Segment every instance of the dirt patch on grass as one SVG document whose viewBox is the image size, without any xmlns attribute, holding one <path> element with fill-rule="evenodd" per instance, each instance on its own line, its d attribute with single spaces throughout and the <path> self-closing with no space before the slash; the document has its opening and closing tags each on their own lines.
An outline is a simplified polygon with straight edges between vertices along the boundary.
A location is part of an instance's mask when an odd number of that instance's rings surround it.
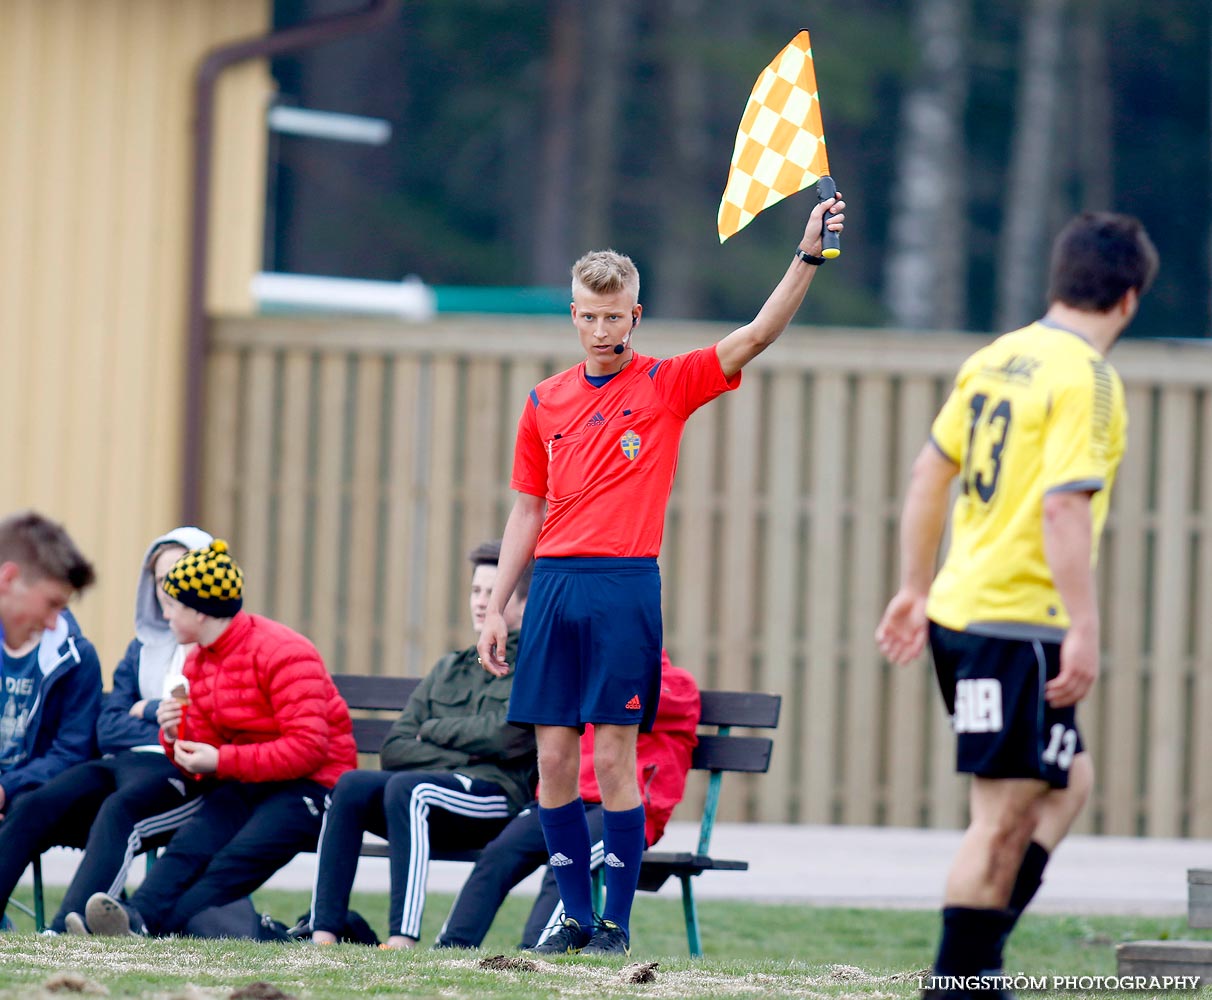
<svg viewBox="0 0 1212 1000">
<path fill-rule="evenodd" d="M 50 976 L 43 982 L 42 987 L 45 991 L 54 994 L 108 996 L 109 990 L 103 985 L 95 982 L 75 972 L 61 972 Z"/>
<path fill-rule="evenodd" d="M 503 954 L 499 954 L 480 960 L 477 965 L 478 968 L 491 971 L 512 971 L 535 972 L 540 971 L 541 963 L 533 959 L 521 957 L 508 957 Z"/>
<path fill-rule="evenodd" d="M 659 962 L 652 962 L 648 963 L 638 963 L 626 966 L 620 971 L 617 978 L 624 983 L 650 983 L 655 982 L 657 978 L 656 971 L 659 967 Z"/>
</svg>

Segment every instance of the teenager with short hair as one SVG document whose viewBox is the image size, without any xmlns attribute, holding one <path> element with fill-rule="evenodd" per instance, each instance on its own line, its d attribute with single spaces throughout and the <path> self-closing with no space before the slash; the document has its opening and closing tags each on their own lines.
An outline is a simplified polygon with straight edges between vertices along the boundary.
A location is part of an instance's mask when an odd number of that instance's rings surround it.
<svg viewBox="0 0 1212 1000">
<path fill-rule="evenodd" d="M 843 229 L 842 201 L 830 198 L 814 207 L 787 270 L 754 319 L 709 347 L 664 360 L 639 354 L 633 341 L 642 316 L 639 273 L 630 258 L 611 250 L 590 252 L 573 265 L 570 313 L 585 360 L 539 384 L 529 394 L 518 424 L 511 486 L 517 493 L 505 532 L 498 583 L 479 642 L 479 654 L 487 671 L 499 674 L 509 670 L 502 610 L 524 565 L 536 557 L 530 611 L 522 630 L 509 720 L 535 726 L 541 782 L 540 816 L 567 915 L 555 943 L 566 953 L 626 954 L 630 947 L 629 917 L 644 846 L 644 811 L 635 782 L 637 733 L 651 728 L 659 699 L 662 638 L 660 578 L 657 560 L 684 424 L 699 407 L 740 385 L 742 368 L 781 336 L 798 309 L 820 265 L 824 229 Z M 595 770 L 602 793 L 605 849 L 619 864 L 607 866 L 605 913 L 595 916 L 591 905 L 590 838 L 579 790 L 579 735 L 585 723 L 595 724 Z M 827 224 L 825 212 L 839 211 Z"/>
<path fill-rule="evenodd" d="M 1099 671 L 1100 626 L 1094 566 L 1114 478 L 1125 447 L 1127 417 L 1122 382 L 1105 357 L 1133 318 L 1158 269 L 1157 252 L 1138 219 L 1111 213 L 1084 213 L 1064 227 L 1053 245 L 1048 309 L 1040 320 L 996 340 L 966 360 L 915 464 L 901 519 L 901 582 L 875 633 L 882 653 L 899 665 L 915 660 L 929 639 L 940 689 L 957 735 L 957 771 L 972 774 L 969 824 L 947 879 L 935 976 L 967 977 L 1000 972 L 1005 941 L 1040 884 L 1045 864 L 1088 798 L 1094 774 L 1077 727 L 1075 707 L 1089 693 Z M 933 570 L 946 523 L 951 483 L 958 476 L 961 488 L 951 512 L 951 547 L 937 577 Z M 944 982 L 927 989 L 928 996 L 966 996 Z"/>
<path fill-rule="evenodd" d="M 210 544 L 211 536 L 198 528 L 182 527 L 152 540 L 141 564 L 135 600 L 135 634 L 113 675 L 113 690 L 106 697 L 95 728 L 101 758 L 74 765 L 45 784 L 23 796 L 0 829 L 0 900 L 7 901 L 27 864 L 50 846 L 84 847 L 86 852 L 49 928 L 63 933 L 68 912 L 83 911 L 89 897 L 96 891 L 120 892 L 133 858 L 150 844 L 160 844 L 200 806 L 198 782 L 185 781 L 161 748 L 156 713 L 167 677 L 181 673 L 189 647 L 178 644 L 161 609 L 167 597 L 159 587 L 170 569 L 186 551 Z"/>
<path fill-rule="evenodd" d="M 386 738 L 381 752 L 382 771 L 355 771 L 342 777 L 333 793 L 321 836 L 311 918 L 313 944 L 335 944 L 345 924 L 363 836 L 366 829 L 387 839 L 390 858 L 389 935 L 383 947 L 393 949 L 413 948 L 419 939 L 432 841 L 446 850 L 476 850 L 491 841 L 532 796 L 534 777 L 534 738 L 529 729 L 509 724 L 505 719 L 513 676 L 493 677 L 478 667 L 475 646 L 445 655 L 419 684 Z M 500 541 L 480 545 L 469 555 L 473 566 L 469 603 L 473 628 L 479 628 L 495 588 Z M 524 572 L 505 611 L 512 644 L 527 601 L 528 575 Z"/>
</svg>

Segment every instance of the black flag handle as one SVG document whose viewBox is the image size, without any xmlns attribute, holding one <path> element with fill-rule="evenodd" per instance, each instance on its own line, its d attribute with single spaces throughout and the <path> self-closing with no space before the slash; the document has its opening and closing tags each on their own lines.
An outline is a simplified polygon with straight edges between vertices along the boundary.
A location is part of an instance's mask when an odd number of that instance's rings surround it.
<svg viewBox="0 0 1212 1000">
<path fill-rule="evenodd" d="M 841 255 L 840 242 L 840 233 L 830 230 L 827 223 L 837 214 L 831 211 L 825 214 L 822 223 L 822 256 L 828 259 L 836 258 Z M 822 202 L 836 197 L 837 192 L 836 184 L 831 176 L 826 175 L 819 178 L 818 185 L 818 202 Z"/>
</svg>

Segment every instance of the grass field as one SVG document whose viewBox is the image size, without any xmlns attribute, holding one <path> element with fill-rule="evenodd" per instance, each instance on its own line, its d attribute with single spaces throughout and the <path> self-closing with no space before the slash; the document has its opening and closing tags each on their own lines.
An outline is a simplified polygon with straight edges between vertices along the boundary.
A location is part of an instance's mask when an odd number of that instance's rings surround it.
<svg viewBox="0 0 1212 1000">
<path fill-rule="evenodd" d="M 17 917 L 19 933 L 0 935 L 0 999 L 102 995 L 160 1000 L 244 997 L 265 1000 L 289 995 L 305 1000 L 342 1000 L 359 996 L 424 998 L 706 997 L 715 1000 L 771 998 L 905 998 L 917 995 L 918 978 L 932 957 L 939 917 L 928 911 L 865 910 L 715 901 L 700 903 L 705 959 L 688 959 L 679 901 L 641 896 L 632 922 L 636 948 L 631 959 L 566 959 L 538 963 L 534 969 L 481 969 L 480 962 L 494 955 L 520 957 L 513 947 L 530 901 L 509 899 L 482 951 L 389 953 L 352 945 L 331 947 L 181 940 L 116 940 L 34 936 L 28 919 Z M 1007 955 L 1007 971 L 1033 975 L 1116 975 L 1114 945 L 1122 940 L 1212 938 L 1210 932 L 1188 930 L 1185 918 L 1027 916 L 1016 933 Z M 257 908 L 289 924 L 308 907 L 303 893 L 265 892 L 256 896 Z M 352 903 L 382 934 L 387 902 L 384 896 L 358 895 Z M 431 942 L 451 901 L 448 896 L 433 895 L 428 903 L 424 940 Z M 624 982 L 626 967 L 656 961 L 653 982 Z M 1085 995 L 1056 990 L 1048 997 Z M 1140 992 L 1099 996 L 1147 997 Z"/>
</svg>

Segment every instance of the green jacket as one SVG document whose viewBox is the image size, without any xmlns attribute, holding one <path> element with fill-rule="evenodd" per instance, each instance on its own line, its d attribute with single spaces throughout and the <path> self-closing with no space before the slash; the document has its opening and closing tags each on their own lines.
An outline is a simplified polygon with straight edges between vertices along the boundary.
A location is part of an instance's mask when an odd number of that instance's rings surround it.
<svg viewBox="0 0 1212 1000">
<path fill-rule="evenodd" d="M 514 674 L 497 679 L 479 665 L 475 646 L 443 656 L 418 686 L 388 734 L 381 749 L 381 765 L 386 770 L 410 770 L 461 774 L 498 784 L 517 810 L 532 800 L 537 771 L 533 729 L 506 723 L 506 715 Z M 511 665 L 516 660 L 518 632 L 509 633 L 506 658 Z"/>
</svg>

